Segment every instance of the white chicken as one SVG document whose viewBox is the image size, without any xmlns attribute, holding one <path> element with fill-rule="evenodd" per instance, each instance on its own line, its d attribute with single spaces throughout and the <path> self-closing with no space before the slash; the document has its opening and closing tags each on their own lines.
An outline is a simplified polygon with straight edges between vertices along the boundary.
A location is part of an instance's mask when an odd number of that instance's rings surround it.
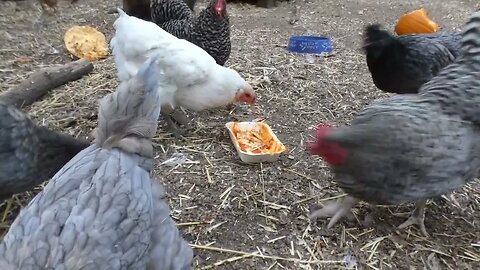
<svg viewBox="0 0 480 270">
<path fill-rule="evenodd" d="M 100 104 L 99 121 L 94 144 L 83 150 L 62 168 L 36 197 L 21 211 L 0 244 L 0 269 L 30 269 L 34 270 L 49 269 L 190 269 L 193 256 L 192 250 L 182 238 L 169 214 L 169 210 L 164 198 L 164 189 L 149 176 L 152 164 L 153 149 L 151 139 L 157 130 L 157 122 L 160 111 L 160 102 L 157 89 L 161 79 L 150 59 L 132 79 L 121 84 L 118 90 L 102 99 Z"/>
<path fill-rule="evenodd" d="M 159 69 L 168 82 L 168 86 L 159 87 L 162 104 L 162 114 L 165 118 L 173 134 L 179 136 L 181 132 L 172 120 L 171 114 L 178 106 L 189 110 L 198 111 L 224 106 L 236 102 L 241 102 L 249 104 L 254 104 L 256 98 L 253 89 L 235 70 L 218 65 L 214 59 L 209 54 L 199 47 L 183 39 L 179 39 L 165 31 L 154 23 L 142 20 L 128 15 L 122 10 L 118 8 L 119 18 L 114 22 L 115 34 L 110 43 L 117 68 L 119 81 L 124 81 L 134 76 L 142 63 L 148 58 L 155 55 Z M 174 119 L 185 125 L 185 116 L 182 122 L 179 117 Z"/>
</svg>

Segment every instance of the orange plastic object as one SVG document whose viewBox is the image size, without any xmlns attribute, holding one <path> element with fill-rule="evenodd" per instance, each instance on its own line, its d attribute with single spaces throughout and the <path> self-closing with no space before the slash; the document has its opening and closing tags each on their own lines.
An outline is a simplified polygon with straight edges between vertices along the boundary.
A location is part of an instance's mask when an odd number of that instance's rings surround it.
<svg viewBox="0 0 480 270">
<path fill-rule="evenodd" d="M 410 12 L 401 16 L 398 21 L 395 27 L 395 31 L 397 35 L 414 34 L 418 34 L 433 33 L 438 30 L 438 24 L 433 21 L 429 18 L 425 9 L 421 7 L 420 9 Z"/>
<path fill-rule="evenodd" d="M 90 61 L 95 61 L 104 58 L 108 55 L 108 47 L 105 36 L 94 28 L 89 26 L 74 26 L 67 30 L 64 37 L 64 42 L 67 49 L 71 54 L 79 58 L 84 58 Z"/>
</svg>

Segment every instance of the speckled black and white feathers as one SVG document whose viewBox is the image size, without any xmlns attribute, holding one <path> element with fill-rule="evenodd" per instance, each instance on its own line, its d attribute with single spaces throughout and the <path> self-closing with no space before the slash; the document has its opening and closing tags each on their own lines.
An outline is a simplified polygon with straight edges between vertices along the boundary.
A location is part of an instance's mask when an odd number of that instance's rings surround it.
<svg viewBox="0 0 480 270">
<path fill-rule="evenodd" d="M 154 21 L 157 25 L 162 26 L 166 22 L 174 20 L 189 20 L 195 17 L 194 13 L 183 0 L 154 0 L 150 2 L 151 10 L 151 15 Z M 167 31 L 167 29 L 163 29 Z"/>
<path fill-rule="evenodd" d="M 160 109 L 160 104 L 158 91 L 159 77 L 151 62 L 147 61 L 134 78 L 121 84 L 118 90 L 102 99 L 100 107 L 99 120 L 95 143 L 82 151 L 66 164 L 45 187 L 18 215 L 0 245 L 0 269 L 113 269 L 190 269 L 193 253 L 190 247 L 181 237 L 174 223 L 169 216 L 169 209 L 164 200 L 165 195 L 163 189 L 150 174 L 152 163 L 150 147 L 146 146 L 154 134 Z"/>
<path fill-rule="evenodd" d="M 349 127 L 340 128 L 333 131 L 329 138 L 332 142 L 336 142 L 348 151 L 348 157 L 344 163 L 333 167 L 337 183 L 346 193 L 368 202 L 384 204 L 398 204 L 425 198 L 433 198 L 450 192 L 460 188 L 467 182 L 473 180 L 478 174 L 478 169 L 480 165 L 480 142 L 477 138 L 480 134 L 480 129 L 468 122 L 462 120 L 460 116 L 443 114 L 439 104 L 430 98 L 401 95 L 372 104 L 358 115 Z"/>
<path fill-rule="evenodd" d="M 45 127 L 36 126 L 28 117 L 12 105 L 9 105 L 0 101 L 0 199 L 4 198 L 18 192 L 22 192 L 49 179 L 57 172 L 72 158 L 80 151 L 89 146 L 87 141 L 76 139 L 68 135 L 59 133 L 52 131 Z"/>
<path fill-rule="evenodd" d="M 326 139 L 332 143 L 337 143 L 349 153 L 343 164 L 333 166 L 338 185 L 348 193 L 357 198 L 370 202 L 393 204 L 439 196 L 456 190 L 479 175 L 480 161 L 480 93 L 480 29 L 480 12 L 476 12 L 467 24 L 463 33 L 462 46 L 456 61 L 438 73 L 436 77 L 420 88 L 419 94 L 399 95 L 376 102 L 361 111 L 348 127 L 333 129 Z"/>
<path fill-rule="evenodd" d="M 181 0 L 152 0 L 151 4 L 152 20 L 154 22 L 168 32 L 179 38 L 187 40 L 202 48 L 214 58 L 219 65 L 224 65 L 230 55 L 231 50 L 230 31 L 229 18 L 226 12 L 226 6 L 223 16 L 216 15 L 212 10 L 216 1 L 226 1 L 224 0 L 212 0 L 210 4 L 198 14 L 196 15 L 189 9 L 186 3 Z"/>
<path fill-rule="evenodd" d="M 122 0 L 122 10 L 129 15 L 148 21 L 151 21 L 151 9 L 150 5 L 151 1 L 149 0 Z M 175 7 L 171 7 L 171 5 L 175 6 L 177 4 L 176 2 L 172 4 L 170 3 L 165 3 L 164 10 L 165 20 L 170 20 L 167 18 L 174 19 L 178 19 L 182 18 L 181 13 L 183 12 L 181 8 L 179 10 Z M 184 0 L 184 2 L 191 12 L 193 11 L 195 6 L 196 0 Z"/>
<path fill-rule="evenodd" d="M 459 53 L 461 42 L 461 33 L 447 33 L 417 34 L 394 36 L 388 32 L 380 28 L 380 25 L 370 25 L 365 28 L 363 48 L 366 54 L 367 64 L 374 83 L 381 90 L 387 92 L 400 94 L 413 93 L 417 93 L 421 86 L 435 76 L 445 67 L 453 62 Z"/>
<path fill-rule="evenodd" d="M 210 7 L 200 12 L 200 13 L 192 27 L 191 36 L 191 42 L 207 51 L 216 61 L 220 65 L 224 65 L 229 58 L 231 50 L 230 31 L 229 18 L 227 13 L 223 18 L 216 16 L 210 11 Z M 223 1 L 225 0 L 218 0 Z"/>
</svg>

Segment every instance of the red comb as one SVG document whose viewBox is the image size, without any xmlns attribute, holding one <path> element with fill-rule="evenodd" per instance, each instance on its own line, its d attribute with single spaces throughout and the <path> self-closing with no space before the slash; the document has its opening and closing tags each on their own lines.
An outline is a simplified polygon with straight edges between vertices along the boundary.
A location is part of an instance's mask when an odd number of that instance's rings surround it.
<svg viewBox="0 0 480 270">
<path fill-rule="evenodd" d="M 226 12 L 226 4 L 225 0 L 215 0 L 214 4 L 212 7 L 212 12 L 218 16 L 224 17 Z"/>
<path fill-rule="evenodd" d="M 308 148 L 311 154 L 321 156 L 328 164 L 333 165 L 337 165 L 343 163 L 347 157 L 348 151 L 336 143 L 325 140 L 329 134 L 332 130 L 333 127 L 323 124 L 317 126 L 316 131 L 316 141 L 308 146 Z"/>
<path fill-rule="evenodd" d="M 315 142 L 308 145 L 307 146 L 308 149 L 311 154 L 315 154 L 318 153 L 320 145 L 324 138 L 328 135 L 329 131 L 332 127 L 326 124 L 320 124 L 316 127 L 315 131 L 316 130 Z"/>
</svg>

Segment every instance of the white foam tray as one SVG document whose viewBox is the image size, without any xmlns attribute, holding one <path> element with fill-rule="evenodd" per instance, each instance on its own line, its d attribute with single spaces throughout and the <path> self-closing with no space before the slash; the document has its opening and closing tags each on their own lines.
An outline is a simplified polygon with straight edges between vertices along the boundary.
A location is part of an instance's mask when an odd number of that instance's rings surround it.
<svg viewBox="0 0 480 270">
<path fill-rule="evenodd" d="M 241 160 L 246 163 L 256 163 L 269 162 L 273 162 L 277 161 L 281 153 L 287 149 L 281 141 L 277 137 L 273 132 L 268 124 L 264 123 L 272 137 L 275 141 L 283 146 L 281 151 L 273 154 L 266 153 L 264 154 L 259 154 L 249 153 L 241 150 L 237 140 L 236 141 L 235 135 L 232 131 L 233 124 L 237 123 L 239 130 L 246 131 L 251 130 L 258 126 L 258 122 L 227 122 L 226 127 L 229 131 L 230 136 L 233 143 L 236 149 Z"/>
</svg>

